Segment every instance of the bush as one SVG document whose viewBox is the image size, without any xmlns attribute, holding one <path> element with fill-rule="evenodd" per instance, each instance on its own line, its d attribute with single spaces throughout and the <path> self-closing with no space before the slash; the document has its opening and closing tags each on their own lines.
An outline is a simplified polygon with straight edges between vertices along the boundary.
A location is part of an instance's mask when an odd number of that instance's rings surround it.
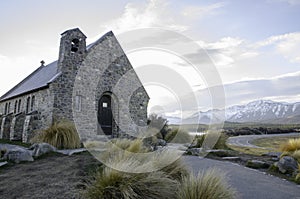
<svg viewBox="0 0 300 199">
<path fill-rule="evenodd" d="M 166 134 L 165 139 L 167 142 L 176 143 L 190 143 L 192 140 L 192 138 L 190 134 L 186 131 L 182 130 L 178 128 L 173 128 L 175 129 L 171 129 L 171 131 L 170 131 Z"/>
<path fill-rule="evenodd" d="M 52 125 L 38 134 L 34 136 L 31 140 L 32 143 L 38 143 L 45 142 L 50 144 L 59 149 L 69 149 L 80 148 L 81 145 L 79 136 L 73 123 L 68 121 L 59 121 L 61 122 L 56 122 Z"/>
<path fill-rule="evenodd" d="M 213 170 L 209 170 L 206 172 L 200 172 L 195 178 L 194 174 L 184 178 L 182 183 L 178 192 L 178 199 L 214 199 L 218 198 L 227 199 L 231 199 L 236 197 L 236 192 L 229 186 L 225 180 L 225 178 L 224 174 L 220 171 L 215 170 L 211 169 Z"/>
<path fill-rule="evenodd" d="M 300 150 L 300 138 L 296 138 L 298 139 L 289 139 L 286 143 L 282 144 L 280 148 L 282 150 L 280 151 L 287 152 L 292 152 L 298 150 Z"/>
<path fill-rule="evenodd" d="M 167 119 L 155 114 L 151 114 L 148 119 L 148 121 L 147 123 L 149 128 L 152 129 L 156 129 L 159 133 L 156 134 L 157 138 L 160 139 L 165 139 L 166 134 L 169 132 L 169 128 L 168 121 Z"/>
</svg>

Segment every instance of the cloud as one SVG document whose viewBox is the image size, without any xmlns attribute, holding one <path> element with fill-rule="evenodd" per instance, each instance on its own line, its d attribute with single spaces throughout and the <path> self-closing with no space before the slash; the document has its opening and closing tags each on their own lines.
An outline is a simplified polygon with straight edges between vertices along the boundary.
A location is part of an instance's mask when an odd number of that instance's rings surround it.
<svg viewBox="0 0 300 199">
<path fill-rule="evenodd" d="M 171 17 L 175 14 L 171 15 L 168 1 L 164 0 L 147 0 L 146 4 L 140 3 L 128 3 L 125 7 L 123 14 L 118 18 L 104 25 L 104 29 L 112 29 L 116 32 L 120 33 L 126 31 L 139 28 L 152 27 L 161 27 L 177 31 L 183 31 L 187 29 L 187 27 L 175 21 L 173 17 Z"/>
<path fill-rule="evenodd" d="M 219 9 L 225 6 L 225 3 L 223 2 L 220 2 L 216 3 L 204 6 L 188 6 L 183 9 L 182 14 L 184 17 L 197 18 L 202 18 L 206 16 L 218 14 L 219 13 Z"/>
<path fill-rule="evenodd" d="M 294 5 L 292 6 L 296 5 L 300 5 L 300 0 L 269 0 L 269 2 L 282 2 L 290 4 L 288 5 Z"/>
<path fill-rule="evenodd" d="M 244 40 L 239 38 L 229 37 L 223 37 L 225 38 L 221 38 L 219 41 L 208 43 L 210 42 L 200 41 L 196 42 L 205 50 L 210 57 L 214 64 L 218 67 L 232 67 L 238 61 L 245 59 L 252 58 L 258 55 L 259 54 L 255 49 L 250 46 L 249 46 L 248 42 Z M 200 55 L 199 50 L 198 52 L 188 54 L 185 56 L 191 58 L 195 57 L 199 57 Z"/>
<path fill-rule="evenodd" d="M 300 63 L 300 53 L 299 55 L 300 49 L 300 32 L 293 32 L 295 33 L 290 33 L 279 35 L 272 36 L 262 41 L 255 43 L 253 47 L 258 48 L 269 46 L 273 47 L 276 51 L 276 52 L 280 54 L 293 63 Z"/>
</svg>

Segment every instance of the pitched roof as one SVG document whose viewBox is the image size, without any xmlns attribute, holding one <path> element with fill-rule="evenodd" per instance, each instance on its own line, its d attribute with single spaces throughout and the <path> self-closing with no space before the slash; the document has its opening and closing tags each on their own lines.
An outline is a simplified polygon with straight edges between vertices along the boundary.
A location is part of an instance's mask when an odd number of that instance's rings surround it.
<svg viewBox="0 0 300 199">
<path fill-rule="evenodd" d="M 41 66 L 23 80 L 18 84 L 2 96 L 0 98 L 0 102 L 29 92 L 47 87 L 50 83 L 54 81 L 60 74 L 60 73 L 57 68 L 57 62 L 59 61 L 55 61 L 45 66 Z M 113 35 L 112 31 L 109 31 L 109 32 L 105 34 L 95 42 L 90 44 L 86 48 L 88 51 L 94 46 L 103 41 L 108 36 L 109 36 Z"/>
<path fill-rule="evenodd" d="M 60 74 L 57 69 L 57 61 L 55 61 L 45 66 L 41 66 L 28 76 L 22 81 L 2 96 L 1 95 L 0 101 L 3 101 L 11 98 L 28 92 L 31 91 L 45 87 L 55 79 Z"/>
</svg>

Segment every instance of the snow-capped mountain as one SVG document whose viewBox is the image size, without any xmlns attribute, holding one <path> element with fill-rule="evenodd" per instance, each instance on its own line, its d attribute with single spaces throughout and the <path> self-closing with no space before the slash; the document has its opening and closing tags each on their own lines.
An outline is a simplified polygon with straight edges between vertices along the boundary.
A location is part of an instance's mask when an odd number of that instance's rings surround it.
<svg viewBox="0 0 300 199">
<path fill-rule="evenodd" d="M 247 123 L 245 122 L 258 123 L 300 123 L 300 102 L 296 103 L 290 103 L 276 102 L 268 100 L 258 100 L 249 103 L 245 105 L 238 105 L 229 107 L 224 110 L 211 110 L 204 112 L 200 112 L 196 113 L 190 117 L 183 120 L 183 123 L 187 123 L 192 124 L 199 123 L 203 124 L 216 123 L 225 119 L 225 121 L 232 122 Z"/>
<path fill-rule="evenodd" d="M 232 116 L 227 118 L 226 120 L 232 122 L 258 122 L 279 123 L 281 122 L 286 123 L 300 123 L 300 121 L 296 121 L 294 120 L 300 116 L 300 103 L 289 103 L 275 102 L 268 100 L 257 100 L 259 101 L 255 101 L 248 103 L 249 104 L 243 106 L 240 110 L 235 112 Z M 227 109 L 225 110 L 230 112 L 234 106 Z"/>
</svg>

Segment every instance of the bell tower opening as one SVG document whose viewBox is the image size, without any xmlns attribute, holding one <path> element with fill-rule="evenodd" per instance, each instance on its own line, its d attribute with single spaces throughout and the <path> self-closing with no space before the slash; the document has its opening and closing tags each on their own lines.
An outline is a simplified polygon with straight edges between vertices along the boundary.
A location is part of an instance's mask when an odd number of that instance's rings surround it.
<svg viewBox="0 0 300 199">
<path fill-rule="evenodd" d="M 71 51 L 72 53 L 76 53 L 77 52 L 79 48 L 79 44 L 80 40 L 76 38 L 72 40 L 71 43 Z"/>
</svg>

